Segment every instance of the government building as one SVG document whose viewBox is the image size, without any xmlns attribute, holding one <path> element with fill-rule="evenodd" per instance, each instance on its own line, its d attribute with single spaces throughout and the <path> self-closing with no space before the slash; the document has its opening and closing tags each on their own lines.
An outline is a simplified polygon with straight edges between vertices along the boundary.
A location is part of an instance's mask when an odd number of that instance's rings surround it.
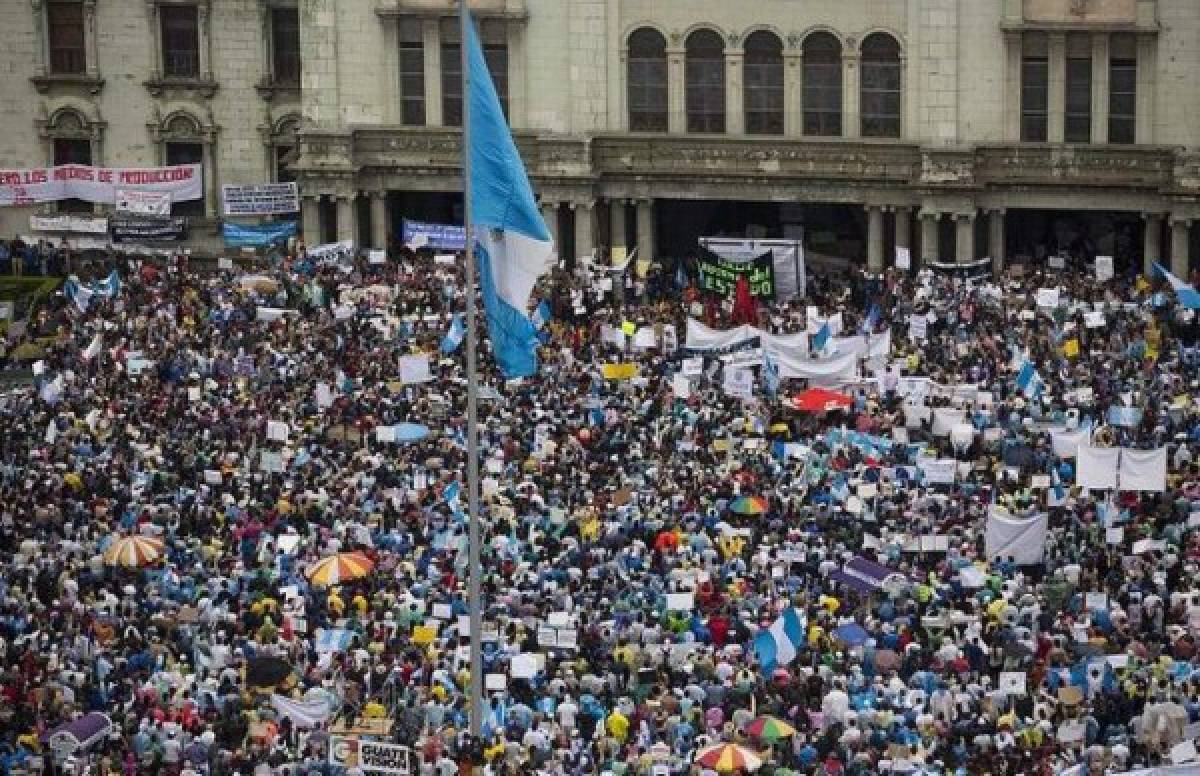
<svg viewBox="0 0 1200 776">
<path fill-rule="evenodd" d="M 637 250 L 641 258 L 685 255 L 702 235 L 803 238 L 807 250 L 885 268 L 904 247 L 914 262 L 1041 261 L 1056 254 L 1111 255 L 1126 268 L 1159 258 L 1184 275 L 1200 244 L 1200 0 L 472 0 L 488 63 L 563 260 Z M 0 104 L 6 117 L 0 137 L 0 169 L 72 163 L 114 167 L 202 164 L 205 197 L 173 206 L 191 221 L 189 245 L 220 251 L 221 185 L 297 181 L 302 232 L 309 244 L 345 239 L 376 248 L 398 240 L 404 220 L 461 223 L 460 127 L 462 116 L 460 33 L 452 0 L 6 0 L 1 4 Z M 70 201 L 0 208 L 0 234 L 29 234 L 30 216 L 108 209 Z"/>
</svg>

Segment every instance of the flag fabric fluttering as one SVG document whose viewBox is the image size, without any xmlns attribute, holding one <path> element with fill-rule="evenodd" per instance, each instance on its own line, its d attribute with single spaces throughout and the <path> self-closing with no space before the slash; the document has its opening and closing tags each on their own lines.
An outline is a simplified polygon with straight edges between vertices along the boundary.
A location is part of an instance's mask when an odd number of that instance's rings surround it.
<svg viewBox="0 0 1200 776">
<path fill-rule="evenodd" d="M 80 312 L 86 312 L 93 297 L 98 296 L 114 298 L 120 294 L 121 284 L 117 270 L 113 269 L 105 279 L 85 286 L 76 275 L 71 275 L 64 284 L 63 289 L 64 294 L 72 301 Z"/>
<path fill-rule="evenodd" d="M 1047 495 L 1047 507 L 1055 507 L 1064 504 L 1066 500 L 1066 490 L 1062 483 L 1058 468 L 1052 465 L 1050 468 L 1051 486 Z"/>
<path fill-rule="evenodd" d="M 443 500 L 450 509 L 452 514 L 457 522 L 466 522 L 466 517 L 462 508 L 460 500 L 461 490 L 461 485 L 458 481 L 454 481 L 445 487 L 442 494 Z"/>
<path fill-rule="evenodd" d="M 770 673 L 776 666 L 789 664 L 799 653 L 805 642 L 805 628 L 795 607 L 789 607 L 769 628 L 761 630 L 755 635 L 753 642 L 754 651 L 763 672 Z"/>
<path fill-rule="evenodd" d="M 440 349 L 443 354 L 449 354 L 455 352 L 464 340 L 466 332 L 466 329 L 462 314 L 459 313 L 454 315 L 448 329 L 441 342 Z"/>
<path fill-rule="evenodd" d="M 1164 276 L 1175 293 L 1180 304 L 1189 309 L 1200 309 L 1200 293 L 1191 285 L 1186 283 L 1157 262 L 1153 264 L 1157 272 Z"/>
<path fill-rule="evenodd" d="M 1044 384 L 1042 379 L 1031 361 L 1026 360 L 1022 364 L 1017 374 L 1016 383 L 1017 387 L 1026 397 L 1031 399 L 1038 396 L 1043 388 Z"/>
<path fill-rule="evenodd" d="M 512 139 L 473 24 L 467 24 L 467 44 L 469 114 L 466 139 L 470 173 L 470 214 L 473 244 L 479 267 L 482 294 L 494 356 L 502 374 L 508 379 L 530 376 L 537 372 L 537 329 L 526 311 L 536 280 L 551 268 L 554 245 L 536 202 L 524 165 Z"/>
<path fill-rule="evenodd" d="M 813 353 L 818 355 L 824 352 L 831 338 L 831 329 L 828 321 L 825 321 L 812 340 L 812 347 Z"/>
</svg>

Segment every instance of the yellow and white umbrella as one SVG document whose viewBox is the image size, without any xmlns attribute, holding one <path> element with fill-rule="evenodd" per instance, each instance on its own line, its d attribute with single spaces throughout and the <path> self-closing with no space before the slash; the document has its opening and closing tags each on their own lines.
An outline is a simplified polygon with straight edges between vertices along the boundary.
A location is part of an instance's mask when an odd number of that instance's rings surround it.
<svg viewBox="0 0 1200 776">
<path fill-rule="evenodd" d="M 352 552 L 338 554 L 324 558 L 309 566 L 305 574 L 314 585 L 327 586 L 335 585 L 345 581 L 360 578 L 367 575 L 372 569 L 374 564 L 370 559 L 360 552 Z"/>
<path fill-rule="evenodd" d="M 151 536 L 138 535 L 119 538 L 114 541 L 107 549 L 104 554 L 104 562 L 108 565 L 119 565 L 131 568 L 136 568 L 148 565 L 160 559 L 164 552 L 164 544 L 162 540 Z"/>
</svg>

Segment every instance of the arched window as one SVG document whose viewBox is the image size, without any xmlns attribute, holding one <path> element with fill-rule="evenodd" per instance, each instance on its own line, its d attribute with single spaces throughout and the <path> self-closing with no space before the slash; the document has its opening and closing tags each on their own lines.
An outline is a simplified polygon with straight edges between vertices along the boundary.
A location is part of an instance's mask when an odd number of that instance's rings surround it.
<svg viewBox="0 0 1200 776">
<path fill-rule="evenodd" d="M 894 38 L 884 33 L 873 33 L 863 41 L 861 60 L 861 134 L 865 137 L 901 137 L 901 79 L 900 46 Z"/>
<path fill-rule="evenodd" d="M 665 132 L 668 128 L 668 81 L 665 37 L 654 28 L 639 28 L 630 35 L 628 41 L 627 80 L 627 97 L 629 117 L 629 127 L 630 131 Z"/>
<path fill-rule="evenodd" d="M 89 122 L 80 114 L 72 109 L 67 108 L 59 111 L 53 116 L 47 127 L 47 134 L 50 139 L 54 165 L 93 165 L 93 144 L 94 134 L 89 127 Z M 93 213 L 92 202 L 76 199 L 66 199 L 57 202 L 57 211 L 63 213 Z"/>
<path fill-rule="evenodd" d="M 745 127 L 748 134 L 782 134 L 784 121 L 784 76 L 781 40 L 769 31 L 757 31 L 747 37 L 744 46 Z"/>
<path fill-rule="evenodd" d="M 826 32 L 814 32 L 803 41 L 803 131 L 805 135 L 828 136 L 841 136 L 842 129 L 842 46 L 835 36 Z"/>
<path fill-rule="evenodd" d="M 166 165 L 204 164 L 205 144 L 205 136 L 200 124 L 196 119 L 189 115 L 180 113 L 169 118 L 165 124 L 161 133 L 164 161 Z M 173 202 L 171 208 L 172 215 L 189 216 L 205 216 L 205 199 Z"/>
<path fill-rule="evenodd" d="M 686 42 L 685 67 L 687 131 L 697 133 L 721 133 L 725 131 L 725 107 L 724 45 L 722 39 L 712 30 L 700 29 L 689 35 Z"/>
</svg>

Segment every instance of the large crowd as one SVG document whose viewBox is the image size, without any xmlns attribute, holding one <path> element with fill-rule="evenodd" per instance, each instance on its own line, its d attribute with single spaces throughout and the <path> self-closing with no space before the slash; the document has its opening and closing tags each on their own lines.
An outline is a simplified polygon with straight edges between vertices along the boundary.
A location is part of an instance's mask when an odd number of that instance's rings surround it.
<svg viewBox="0 0 1200 776">
<path fill-rule="evenodd" d="M 1089 265 L 973 279 L 925 270 L 870 277 L 855 269 L 810 273 L 806 298 L 757 305 L 758 327 L 773 334 L 815 333 L 838 320 L 841 340 L 889 338 L 885 353 L 866 346 L 855 378 L 827 386 L 847 402 L 805 411 L 790 400 L 811 386 L 755 365 L 753 395 L 728 395 L 729 354 L 688 350 L 689 318 L 721 330 L 746 311 L 699 293 L 685 265 L 625 284 L 602 270 L 555 271 L 539 290 L 550 306 L 536 377 L 505 382 L 483 356 L 480 416 L 485 707 L 482 742 L 469 739 L 465 494 L 466 379 L 462 349 L 443 342 L 465 300 L 460 262 L 403 249 L 387 259 L 287 257 L 267 269 L 206 271 L 179 258 L 112 257 L 10 326 L 0 369 L 32 368 L 34 382 L 0 398 L 0 772 L 91 774 L 333 774 L 329 746 L 338 735 L 410 746 L 414 773 L 561 774 L 715 774 L 738 758 L 761 774 L 1100 774 L 1194 763 L 1200 718 L 1200 504 L 1197 322 L 1160 281 L 1123 273 L 1100 282 Z M 1167 452 L 1166 489 L 1086 489 L 1076 486 L 1079 447 Z M 987 552 L 986 525 L 999 513 L 1010 526 L 1045 525 L 1031 560 Z M 792 654 L 764 655 L 762 633 L 785 618 L 802 626 Z M 93 738 L 57 748 L 54 736 L 98 712 L 112 723 Z M 731 748 L 721 768 L 699 757 L 721 743 Z M 699 356 L 704 367 L 682 387 L 676 375 Z M 314 571 L 328 557 L 339 571 L 331 578 Z M 929 465 L 953 460 L 948 480 Z"/>
</svg>

